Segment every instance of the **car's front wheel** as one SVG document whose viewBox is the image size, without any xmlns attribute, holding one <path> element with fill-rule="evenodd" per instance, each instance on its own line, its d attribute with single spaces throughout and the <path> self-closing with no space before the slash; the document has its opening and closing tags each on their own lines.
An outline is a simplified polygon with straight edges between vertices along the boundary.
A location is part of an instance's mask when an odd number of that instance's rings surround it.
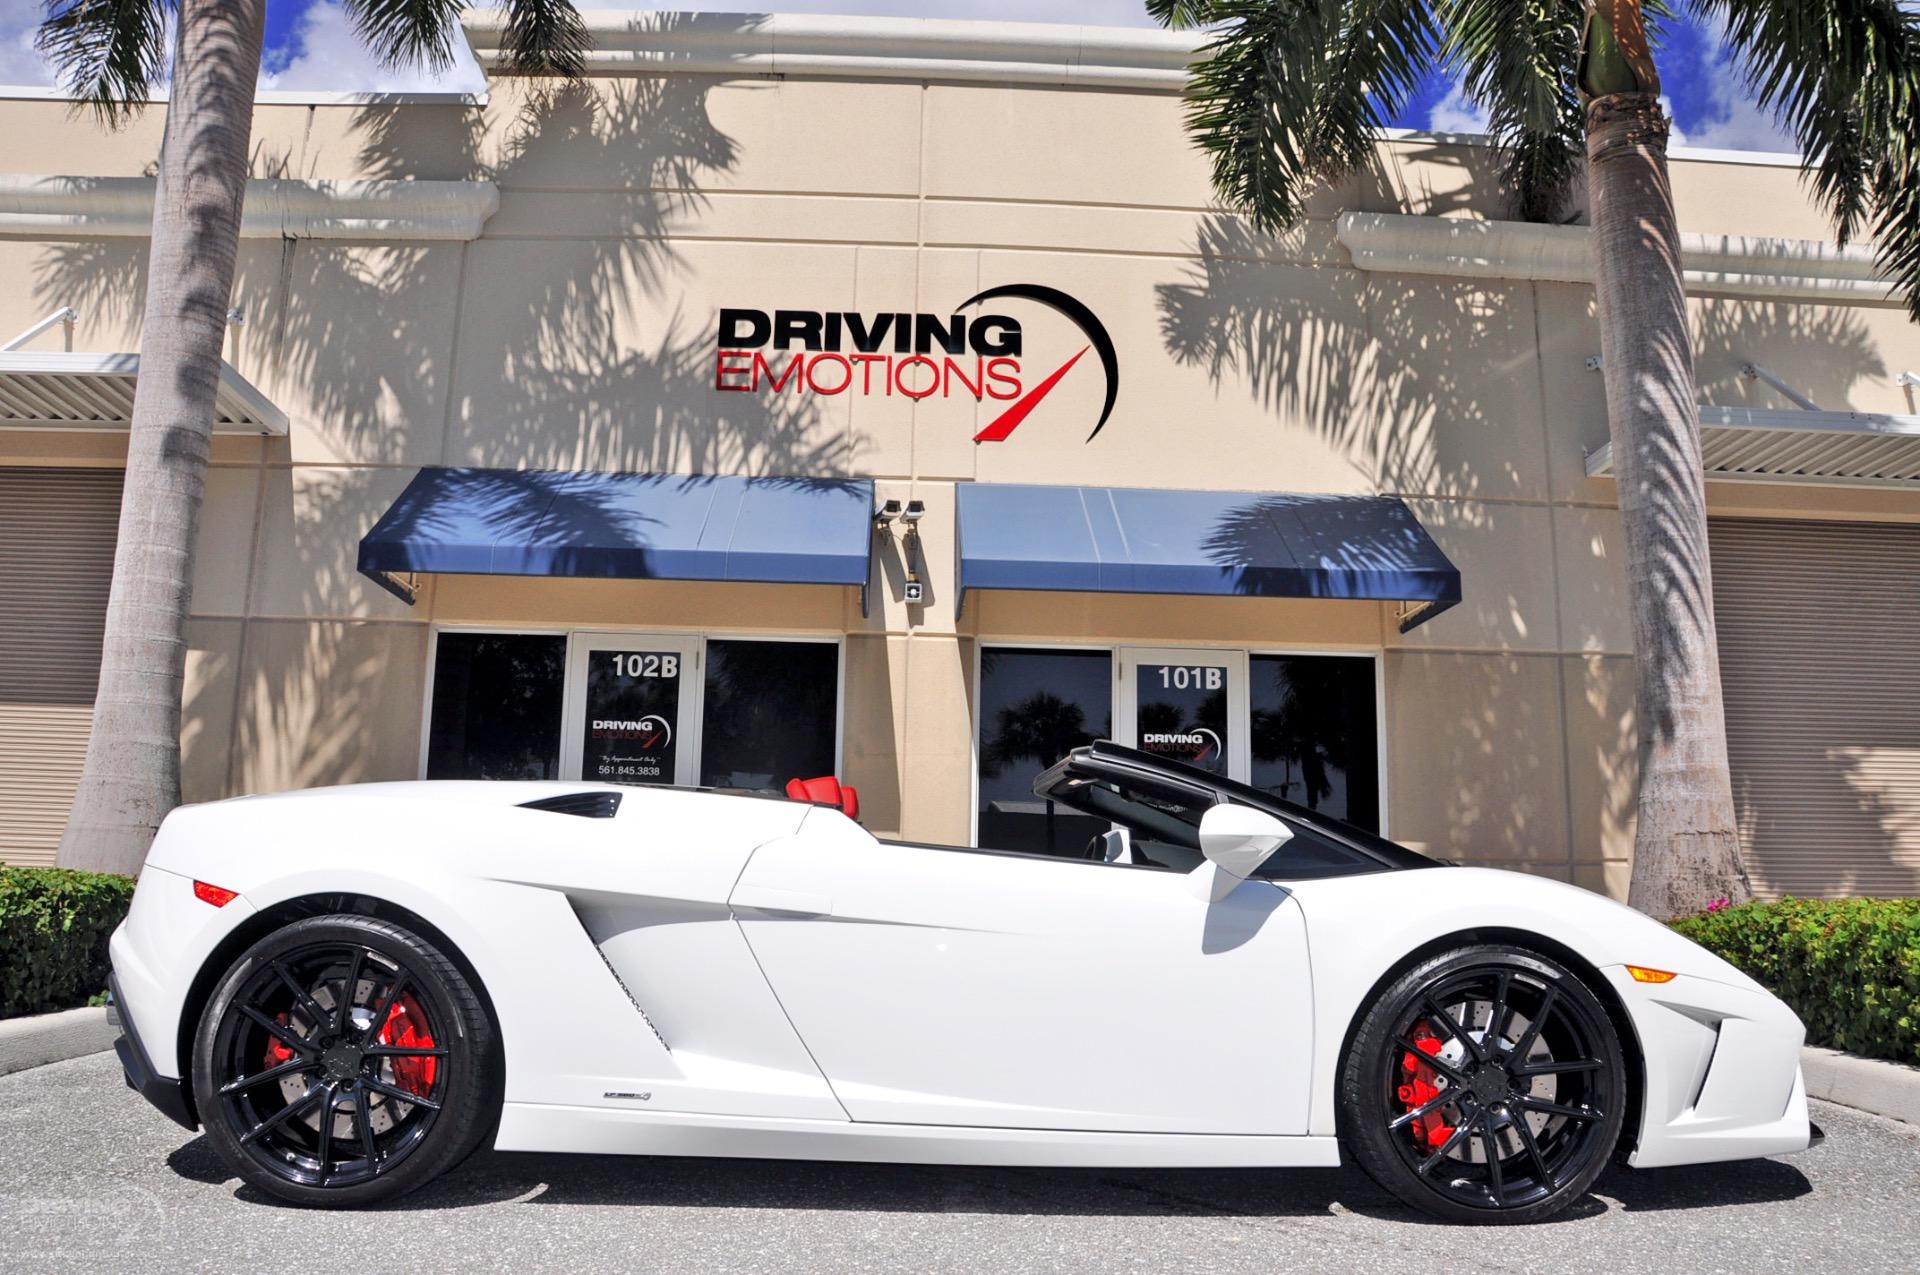
<svg viewBox="0 0 1920 1275">
<path fill-rule="evenodd" d="M 1627 1085 L 1619 1040 L 1604 1009 L 1580 978 L 1544 954 L 1515 947 L 1476 945 L 1436 955 L 1408 970 L 1390 985 L 1355 1030 L 1341 1073 L 1342 1141 L 1371 1177 L 1409 1204 L 1448 1220 L 1473 1223 L 1537 1222 L 1558 1212 L 1585 1193 L 1609 1160 L 1623 1124 Z"/>
<path fill-rule="evenodd" d="M 206 1006 L 196 1036 L 192 1072 L 196 1103 L 211 1142 L 240 1177 L 262 1190 L 297 1204 L 351 1206 L 389 1199 L 423 1185 L 467 1156 L 487 1134 L 498 1106 L 494 1027 L 468 980 L 442 951 L 405 928 L 371 917 L 342 914 L 299 920 L 260 939 L 231 966 Z"/>
</svg>

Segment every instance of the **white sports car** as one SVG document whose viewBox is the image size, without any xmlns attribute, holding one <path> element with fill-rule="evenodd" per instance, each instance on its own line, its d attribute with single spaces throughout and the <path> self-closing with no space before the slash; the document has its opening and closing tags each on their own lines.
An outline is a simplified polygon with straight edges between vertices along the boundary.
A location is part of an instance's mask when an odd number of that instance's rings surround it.
<svg viewBox="0 0 1920 1275">
<path fill-rule="evenodd" d="M 420 1187 L 484 1143 L 513 1150 L 1056 1166 L 1335 1166 L 1345 1154 L 1408 1203 L 1459 1222 L 1535 1221 L 1579 1198 L 1615 1153 L 1642 1167 L 1798 1152 L 1815 1141 L 1798 1064 L 1803 1026 L 1787 1007 L 1735 968 L 1639 914 L 1585 890 L 1517 873 L 1449 866 L 1200 770 L 1102 742 L 1075 751 L 1035 781 L 1040 797 L 1112 823 L 1074 858 L 877 840 L 836 804 L 741 793 L 565 783 L 395 783 L 247 798 L 176 810 L 162 827 L 110 955 L 127 1082 L 188 1129 L 201 1125 L 239 1176 L 299 1204 L 361 1204 Z M 831 779 L 803 791 L 834 799 Z"/>
</svg>

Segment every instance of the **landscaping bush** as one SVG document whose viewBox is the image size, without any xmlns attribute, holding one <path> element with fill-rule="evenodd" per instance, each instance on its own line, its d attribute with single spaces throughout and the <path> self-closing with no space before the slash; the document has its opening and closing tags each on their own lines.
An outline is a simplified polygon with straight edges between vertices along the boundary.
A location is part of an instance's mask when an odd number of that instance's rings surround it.
<svg viewBox="0 0 1920 1275">
<path fill-rule="evenodd" d="M 1741 968 L 1789 1004 L 1806 1024 L 1809 1043 L 1907 1063 L 1920 1063 L 1920 899 L 1787 900 L 1752 903 L 1681 920 L 1673 928 Z"/>
<path fill-rule="evenodd" d="M 128 912 L 135 884 L 132 878 L 77 870 L 0 867 L 0 1018 L 79 1006 L 105 989 L 108 970 L 107 944 L 111 933 Z"/>
</svg>

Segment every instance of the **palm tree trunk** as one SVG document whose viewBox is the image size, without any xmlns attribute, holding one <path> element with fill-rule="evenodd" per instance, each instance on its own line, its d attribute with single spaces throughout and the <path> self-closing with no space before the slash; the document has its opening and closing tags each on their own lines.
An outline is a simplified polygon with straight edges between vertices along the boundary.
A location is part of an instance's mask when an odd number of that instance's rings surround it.
<svg viewBox="0 0 1920 1275">
<path fill-rule="evenodd" d="M 253 100 L 262 47 L 264 0 L 181 0 L 172 80 L 156 193 L 141 351 L 98 689 L 82 779 L 57 858 L 63 866 L 136 874 L 161 820 L 179 801 L 179 736 L 192 556 L 203 489 L 248 166 Z"/>
<path fill-rule="evenodd" d="M 1640 768 L 1637 833 L 1628 902 L 1661 919 L 1698 912 L 1718 896 L 1741 902 L 1751 895 L 1737 839 L 1719 676 L 1695 383 L 1677 231 L 1665 156 L 1668 125 L 1655 91 L 1615 92 L 1591 99 L 1587 119 L 1593 258 L 1612 451 L 1623 529 L 1635 651 Z"/>
</svg>

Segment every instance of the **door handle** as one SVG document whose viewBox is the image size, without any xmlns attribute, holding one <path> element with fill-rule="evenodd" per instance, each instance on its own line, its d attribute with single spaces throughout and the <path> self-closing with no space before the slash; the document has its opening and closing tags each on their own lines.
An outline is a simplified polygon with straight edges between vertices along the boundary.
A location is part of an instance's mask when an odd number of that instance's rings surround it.
<svg viewBox="0 0 1920 1275">
<path fill-rule="evenodd" d="M 829 917 L 833 914 L 831 900 L 825 895 L 753 885 L 743 885 L 735 890 L 729 900 L 729 905 L 734 908 L 748 908 L 756 911 L 803 917 Z"/>
</svg>

